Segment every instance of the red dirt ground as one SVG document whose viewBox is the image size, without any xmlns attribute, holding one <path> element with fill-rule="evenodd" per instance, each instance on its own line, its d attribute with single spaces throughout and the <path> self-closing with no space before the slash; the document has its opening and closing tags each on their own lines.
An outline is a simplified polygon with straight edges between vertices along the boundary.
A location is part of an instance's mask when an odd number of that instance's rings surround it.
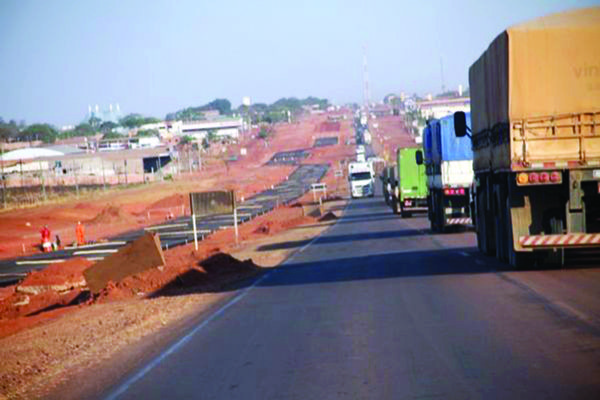
<svg viewBox="0 0 600 400">
<path fill-rule="evenodd" d="M 240 156 L 238 161 L 227 163 L 216 157 L 204 157 L 203 171 L 174 177 L 174 182 L 162 182 L 123 190 L 111 189 L 105 194 L 96 194 L 85 198 L 66 200 L 62 203 L 26 209 L 11 210 L 0 213 L 0 258 L 9 258 L 39 252 L 40 235 L 39 230 L 47 223 L 52 232 L 52 240 L 57 233 L 63 245 L 75 242 L 75 226 L 78 220 L 85 224 L 87 240 L 97 240 L 165 220 L 167 213 L 172 212 L 176 217 L 189 212 L 187 193 L 191 191 L 236 189 L 238 199 L 246 198 L 284 180 L 293 170 L 294 166 L 263 166 L 275 152 L 311 147 L 314 141 L 314 126 L 326 120 L 326 116 L 310 116 L 296 123 L 276 125 L 273 134 L 265 141 L 247 136 L 238 144 L 230 146 L 225 154 L 229 155 L 238 154 L 242 147 L 247 148 L 247 157 Z M 314 162 L 325 161 L 325 157 L 315 157 Z M 306 162 L 313 162 L 312 156 Z"/>
<path fill-rule="evenodd" d="M 321 123 L 326 116 L 308 118 L 300 123 L 278 125 L 267 147 L 260 140 L 249 141 L 247 147 L 255 153 L 247 159 L 227 166 L 220 162 L 215 161 L 190 183 L 173 182 L 154 186 L 114 192 L 97 200 L 75 201 L 61 205 L 5 213 L 0 220 L 0 227 L 4 229 L 16 228 L 22 235 L 17 242 L 28 240 L 29 247 L 37 243 L 36 229 L 25 224 L 29 221 L 44 221 L 71 240 L 67 230 L 72 228 L 77 220 L 85 221 L 88 238 L 96 239 L 151 223 L 156 219 L 162 220 L 164 215 L 154 216 L 156 210 L 175 208 L 187 203 L 187 191 L 192 187 L 209 188 L 232 188 L 237 190 L 238 196 L 247 196 L 283 180 L 294 167 L 268 167 L 263 165 L 274 152 L 311 147 L 314 140 L 312 134 L 315 124 Z M 225 253 L 237 248 L 232 228 L 216 232 L 200 243 L 198 251 L 193 250 L 193 244 L 174 248 L 165 252 L 166 266 L 152 269 L 111 284 L 96 298 L 90 298 L 87 291 L 82 293 L 78 286 L 60 293 L 50 290 L 34 295 L 26 295 L 17 291 L 15 286 L 0 289 L 0 337 L 8 336 L 18 331 L 44 322 L 91 302 L 105 302 L 151 295 L 159 291 L 181 289 L 193 284 L 220 285 L 223 277 L 237 276 L 241 278 L 256 274 L 260 269 L 249 261 L 232 260 Z M 317 217 L 305 216 L 303 207 L 286 206 L 239 226 L 239 243 L 247 242 L 265 235 L 271 235 L 298 225 L 314 223 Z M 333 175 L 342 160 L 348 160 L 354 153 L 353 147 L 343 145 L 352 134 L 349 121 L 343 121 L 340 130 L 340 140 L 338 145 L 314 149 L 307 162 L 329 162 L 332 166 L 323 180 L 328 186 L 330 195 L 343 194 L 347 188 L 344 180 Z M 64 263 L 54 264 L 40 272 L 30 273 L 20 285 L 26 286 L 47 286 L 81 281 L 83 270 L 91 264 L 86 260 L 74 259 Z M 6 246 L 3 256 L 15 256 L 20 249 L 10 251 L 11 246 Z M 312 194 L 307 193 L 299 202 L 312 202 Z M 3 244 L 10 241 L 5 233 L 0 239 Z M 148 210 L 151 218 L 147 218 Z"/>
</svg>

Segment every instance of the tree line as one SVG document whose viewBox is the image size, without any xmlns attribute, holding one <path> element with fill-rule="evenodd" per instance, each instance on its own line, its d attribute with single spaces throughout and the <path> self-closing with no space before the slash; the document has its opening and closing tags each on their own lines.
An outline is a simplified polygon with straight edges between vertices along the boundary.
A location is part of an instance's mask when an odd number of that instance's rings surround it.
<svg viewBox="0 0 600 400">
<path fill-rule="evenodd" d="M 100 134 L 105 138 L 116 138 L 124 136 L 119 133 L 119 128 L 134 129 L 147 124 L 161 122 L 160 118 L 146 117 L 140 114 L 133 113 L 125 116 L 117 122 L 109 121 L 104 121 L 97 117 L 93 116 L 71 129 L 64 131 L 60 131 L 50 124 L 44 123 L 39 123 L 27 125 L 22 121 L 19 123 L 13 120 L 6 122 L 0 117 L 0 141 L 8 142 L 23 141 L 41 141 L 44 143 L 53 143 L 58 139 L 71 138 L 69 137 L 94 136 Z M 150 136 L 157 135 L 159 131 L 152 129 L 147 130 L 138 130 L 138 136 Z"/>
<path fill-rule="evenodd" d="M 122 136 L 119 132 L 124 129 L 131 130 L 147 124 L 162 122 L 157 118 L 144 116 L 138 113 L 133 113 L 125 116 L 117 122 L 111 121 L 104 121 L 98 117 L 93 116 L 69 130 L 61 131 L 49 123 L 39 123 L 28 125 L 23 121 L 17 122 L 13 120 L 6 122 L 0 117 L 0 141 L 8 142 L 21 141 L 35 141 L 39 140 L 45 143 L 53 143 L 58 139 L 74 137 L 103 135 L 103 138 L 117 138 Z M 267 123 L 271 124 L 288 120 L 288 117 L 294 117 L 303 112 L 305 107 L 325 109 L 329 106 L 328 100 L 310 96 L 304 99 L 299 99 L 294 97 L 282 98 L 270 104 L 258 103 L 248 106 L 240 105 L 237 109 L 233 109 L 229 100 L 218 98 L 204 105 L 197 107 L 189 107 L 166 115 L 166 121 L 177 120 L 189 121 L 196 120 L 205 120 L 207 111 L 218 111 L 220 115 L 231 116 L 235 114 L 248 117 L 253 124 Z M 138 130 L 137 136 L 150 136 L 157 135 L 159 131 L 152 129 Z"/>
</svg>

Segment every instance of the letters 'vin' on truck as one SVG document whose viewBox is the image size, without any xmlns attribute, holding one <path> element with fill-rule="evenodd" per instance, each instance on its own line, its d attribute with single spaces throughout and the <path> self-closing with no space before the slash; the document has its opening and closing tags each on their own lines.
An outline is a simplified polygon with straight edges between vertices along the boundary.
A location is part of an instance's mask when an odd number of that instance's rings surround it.
<svg viewBox="0 0 600 400">
<path fill-rule="evenodd" d="M 549 259 L 562 253 L 554 250 L 563 248 L 600 246 L 600 8 L 588 8 L 550 15 L 512 27 L 501 33 L 469 70 L 471 97 L 472 143 L 474 155 L 476 221 L 478 245 L 482 251 L 517 266 L 529 261 Z M 463 127 L 456 126 L 457 136 L 465 133 Z"/>
</svg>

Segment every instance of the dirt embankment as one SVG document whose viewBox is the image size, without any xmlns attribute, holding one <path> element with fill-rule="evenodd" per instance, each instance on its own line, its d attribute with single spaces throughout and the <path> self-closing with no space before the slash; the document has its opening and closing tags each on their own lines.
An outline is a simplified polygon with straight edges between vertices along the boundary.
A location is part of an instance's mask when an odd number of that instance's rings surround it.
<svg viewBox="0 0 600 400">
<path fill-rule="evenodd" d="M 81 280 L 83 271 L 90 265 L 85 259 L 76 259 L 60 264 L 55 264 L 41 272 L 31 274 L 18 286 L 0 289 L 0 385 L 0 396 L 28 398 L 42 396 L 54 387 L 72 379 L 78 371 L 84 371 L 125 350 L 149 335 L 162 331 L 173 323 L 197 315 L 228 296 L 232 283 L 240 284 L 285 260 L 294 249 L 259 251 L 265 244 L 302 241 L 315 236 L 334 223 L 344 204 L 343 200 L 324 202 L 323 209 L 309 204 L 313 196 L 309 193 L 299 200 L 300 207 L 286 206 L 241 225 L 239 229 L 239 245 L 235 245 L 233 229 L 219 230 L 201 243 L 197 252 L 192 245 L 178 247 L 164 252 L 166 264 L 109 284 L 98 296 L 90 296 Z M 78 220 L 85 222 L 87 238 L 94 240 L 165 219 L 157 210 L 185 208 L 188 191 L 221 188 L 233 188 L 244 197 L 285 179 L 294 167 L 266 167 L 262 164 L 275 152 L 312 147 L 314 128 L 323 121 L 323 117 L 314 117 L 302 123 L 278 126 L 274 138 L 266 145 L 256 140 L 247 147 L 257 150 L 246 161 L 226 167 L 217 162 L 207 166 L 202 179 L 167 183 L 119 192 L 93 202 L 80 201 L 69 206 L 61 205 L 42 210 L 21 210 L 8 220 L 0 218 L 0 227 L 19 227 L 19 234 L 35 243 L 38 235 L 36 224 L 45 221 L 58 226 L 64 242 L 74 239 L 73 224 Z M 338 133 L 341 139 L 338 145 L 313 150 L 307 162 L 328 162 L 331 166 L 323 181 L 328 185 L 330 198 L 344 197 L 348 186 L 333 174 L 353 152 L 352 147 L 343 144 L 352 134 L 349 123 L 343 121 Z"/>
<path fill-rule="evenodd" d="M 25 398 L 42 396 L 54 387 L 63 384 L 77 374 L 98 364 L 136 343 L 142 338 L 160 331 L 170 324 L 199 313 L 225 297 L 233 282 L 242 282 L 261 273 L 265 267 L 257 266 L 253 260 L 262 259 L 269 265 L 276 266 L 295 249 L 266 252 L 259 249 L 263 244 L 303 240 L 317 235 L 332 222 L 319 222 L 320 215 L 310 217 L 305 215 L 306 202 L 299 207 L 282 207 L 240 226 L 240 245 L 235 245 L 231 230 L 219 231 L 201 243 L 198 251 L 193 250 L 193 245 L 181 246 L 165 252 L 166 265 L 111 283 L 97 297 L 91 297 L 79 287 L 59 292 L 50 289 L 48 284 L 64 280 L 78 282 L 87 264 L 75 259 L 69 263 L 53 265 L 44 271 L 31 274 L 20 285 L 46 287 L 29 305 L 15 306 L 14 301 L 23 294 L 16 289 L 1 301 L 0 331 L 0 356 L 3 360 L 0 369 L 0 395 Z M 339 215 L 345 201 L 324 202 L 322 213 L 325 220 L 333 220 L 332 216 Z M 47 301 L 46 307 L 39 309 L 43 301 Z"/>
</svg>

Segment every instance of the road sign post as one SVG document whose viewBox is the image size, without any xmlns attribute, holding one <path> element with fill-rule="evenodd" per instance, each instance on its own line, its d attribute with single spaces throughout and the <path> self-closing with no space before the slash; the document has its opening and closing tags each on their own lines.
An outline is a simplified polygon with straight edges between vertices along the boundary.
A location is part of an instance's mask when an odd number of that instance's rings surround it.
<svg viewBox="0 0 600 400">
<path fill-rule="evenodd" d="M 192 217 L 192 224 L 194 233 L 195 247 L 196 251 L 198 249 L 197 242 L 197 236 L 196 217 L 221 214 L 233 214 L 234 222 L 235 236 L 236 244 L 238 240 L 237 211 L 235 201 L 235 195 L 233 191 L 212 191 L 210 192 L 196 192 L 190 193 L 190 205 Z"/>
</svg>

